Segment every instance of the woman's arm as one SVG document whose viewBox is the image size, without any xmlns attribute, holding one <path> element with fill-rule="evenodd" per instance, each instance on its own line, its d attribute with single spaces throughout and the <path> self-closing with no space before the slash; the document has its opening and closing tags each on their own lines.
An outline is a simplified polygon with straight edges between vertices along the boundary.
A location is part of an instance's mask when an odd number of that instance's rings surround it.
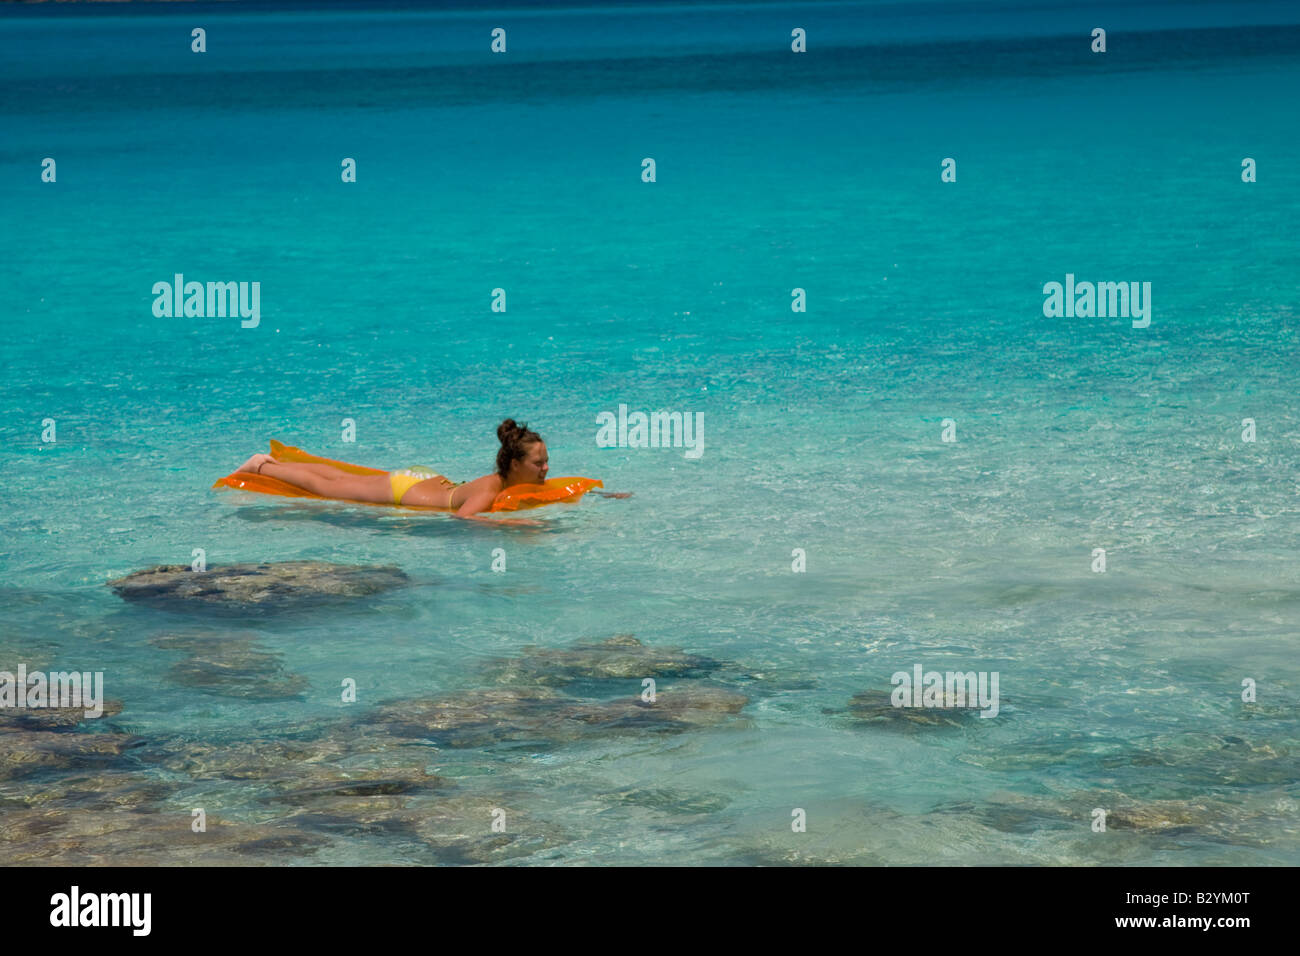
<svg viewBox="0 0 1300 956">
<path fill-rule="evenodd" d="M 530 519 L 491 519 L 479 516 L 481 512 L 489 512 L 496 497 L 497 492 L 488 488 L 471 493 L 453 516 L 457 518 L 501 525 L 540 527 L 543 523 Z"/>
</svg>

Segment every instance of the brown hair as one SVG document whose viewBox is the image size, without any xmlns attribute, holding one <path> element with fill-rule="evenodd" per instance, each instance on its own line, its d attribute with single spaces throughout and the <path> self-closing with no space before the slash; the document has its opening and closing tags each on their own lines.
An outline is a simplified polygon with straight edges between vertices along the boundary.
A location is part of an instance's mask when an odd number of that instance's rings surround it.
<svg viewBox="0 0 1300 956">
<path fill-rule="evenodd" d="M 496 460 L 497 472 L 504 482 L 512 464 L 523 457 L 527 452 L 526 446 L 542 441 L 541 435 L 528 429 L 526 424 L 518 424 L 512 419 L 505 419 L 497 429 L 497 435 L 501 443 Z"/>
</svg>

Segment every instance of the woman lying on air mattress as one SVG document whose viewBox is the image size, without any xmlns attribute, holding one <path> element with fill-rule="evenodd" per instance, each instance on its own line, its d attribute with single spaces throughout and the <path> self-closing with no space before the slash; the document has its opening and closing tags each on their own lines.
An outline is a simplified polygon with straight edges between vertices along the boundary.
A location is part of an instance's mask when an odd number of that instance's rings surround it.
<svg viewBox="0 0 1300 956">
<path fill-rule="evenodd" d="M 287 496 L 323 498 L 441 510 L 472 520 L 481 512 L 518 510 L 554 503 L 576 501 L 593 488 L 604 486 L 600 480 L 574 477 L 546 480 L 548 465 L 547 448 L 538 434 L 508 418 L 496 430 L 500 441 L 495 473 L 457 484 L 427 468 L 419 467 L 390 472 L 321 458 L 272 440 L 272 454 L 255 454 L 234 473 L 213 485 Z M 605 496 L 628 497 L 628 492 Z"/>
</svg>

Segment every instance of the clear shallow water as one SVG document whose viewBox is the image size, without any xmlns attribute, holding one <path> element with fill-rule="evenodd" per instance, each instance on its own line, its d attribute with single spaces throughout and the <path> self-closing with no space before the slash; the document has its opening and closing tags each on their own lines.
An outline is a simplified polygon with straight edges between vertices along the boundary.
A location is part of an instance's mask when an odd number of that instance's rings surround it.
<svg viewBox="0 0 1300 956">
<path fill-rule="evenodd" d="M 1279 171 L 1292 149 L 1298 27 L 1113 35 L 1104 65 L 1071 50 L 1052 11 L 1026 16 L 1022 39 L 960 7 L 872 36 L 870 7 L 801 14 L 814 40 L 820 15 L 835 47 L 798 61 L 759 46 L 769 25 L 781 45 L 790 17 L 772 8 L 660 18 L 575 12 L 518 19 L 509 66 L 478 58 L 478 22 L 459 41 L 428 15 L 211 15 L 207 59 L 172 50 L 173 16 L 0 19 L 3 70 L 6 331 L 0 612 L 7 658 L 98 671 L 125 709 L 94 728 L 140 738 L 118 761 L 25 774 L 0 782 L 10 834 L 24 834 L 20 808 L 87 772 L 167 792 L 123 799 L 182 831 L 195 805 L 224 820 L 298 828 L 323 841 L 261 858 L 299 862 L 455 862 L 408 825 L 449 800 L 507 807 L 552 839 L 517 862 L 1292 863 L 1297 853 L 1297 625 L 1296 190 Z M 305 823 L 256 780 L 206 777 L 178 764 L 210 749 L 309 740 L 390 700 L 483 691 L 486 660 L 623 633 L 730 663 L 708 683 L 750 696 L 738 718 L 678 734 L 590 732 L 577 741 L 441 749 L 404 738 L 324 765 L 438 772 L 456 787 L 408 796 L 401 823 Z M 544 511 L 545 529 L 467 527 L 443 517 L 216 494 L 208 486 L 272 438 L 383 468 L 426 462 L 461 480 L 489 470 L 497 422 L 525 419 L 547 438 L 554 474 L 590 474 L 636 496 Z M 219 620 L 125 605 L 103 582 L 158 563 L 187 563 L 200 546 L 210 562 L 314 560 L 401 566 L 414 585 L 339 609 Z M 848 700 L 913 666 L 1001 673 L 1002 714 L 952 727 L 895 727 L 854 720 Z M 165 635 L 240 633 L 308 683 L 299 698 L 262 701 L 179 685 Z M 174 274 L 262 282 L 261 327 L 226 319 L 154 319 L 150 287 Z M 1086 279 L 1151 281 L 1155 313 L 1149 330 L 1120 319 L 1044 319 L 1041 288 L 1070 272 Z M 595 416 L 620 404 L 704 413 L 705 453 L 597 448 Z M 1151 6 L 1132 29 L 1231 23 L 1213 4 L 1178 15 Z M 86 835 L 79 845 L 109 861 L 148 857 L 120 835 Z M 744 25 L 711 53 L 685 25 L 698 15 Z M 1090 833 L 1089 810 L 1114 804 L 1147 825 Z M 568 689 L 615 699 L 640 692 L 633 679 Z M 958 157 L 959 184 L 937 183 L 941 157 Z M 358 157 L 359 183 L 337 182 L 340 157 Z M 1260 183 L 1239 183 L 1244 155 L 1259 159 Z M 59 183 L 38 183 L 43 156 L 58 158 Z M 1259 682 L 1258 706 L 1239 703 L 1242 678 Z M 342 677 L 358 680 L 358 704 L 338 702 Z M 487 311 L 496 286 L 509 290 L 509 313 Z M 789 312 L 793 287 L 808 289 L 809 313 Z M 638 182 L 645 155 L 658 159 L 658 183 Z M 789 832 L 793 807 L 808 810 L 809 833 Z M 201 844 L 174 860 L 223 861 Z M 942 46 L 963 31 L 1002 40 Z M 957 421 L 958 443 L 939 442 L 942 419 Z M 808 573 L 790 573 L 793 548 L 807 551 Z M 45 417 L 57 420 L 58 443 L 39 442 Z M 343 417 L 357 421 L 357 443 L 339 441 Z M 1107 573 L 1090 572 L 1095 547 L 1108 550 Z M 1257 419 L 1258 442 L 1239 440 L 1245 417 Z M 507 573 L 490 571 L 494 548 L 506 549 Z"/>
</svg>

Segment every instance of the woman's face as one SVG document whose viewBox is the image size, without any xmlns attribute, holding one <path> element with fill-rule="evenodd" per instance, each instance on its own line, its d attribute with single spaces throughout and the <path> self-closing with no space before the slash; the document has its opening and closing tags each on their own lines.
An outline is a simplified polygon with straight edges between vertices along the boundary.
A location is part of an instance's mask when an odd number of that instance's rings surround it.
<svg viewBox="0 0 1300 956">
<path fill-rule="evenodd" d="M 537 442 L 527 446 L 524 456 L 516 461 L 514 467 L 515 473 L 520 477 L 520 483 L 540 484 L 544 482 L 549 468 L 547 448 L 544 442 Z"/>
</svg>

